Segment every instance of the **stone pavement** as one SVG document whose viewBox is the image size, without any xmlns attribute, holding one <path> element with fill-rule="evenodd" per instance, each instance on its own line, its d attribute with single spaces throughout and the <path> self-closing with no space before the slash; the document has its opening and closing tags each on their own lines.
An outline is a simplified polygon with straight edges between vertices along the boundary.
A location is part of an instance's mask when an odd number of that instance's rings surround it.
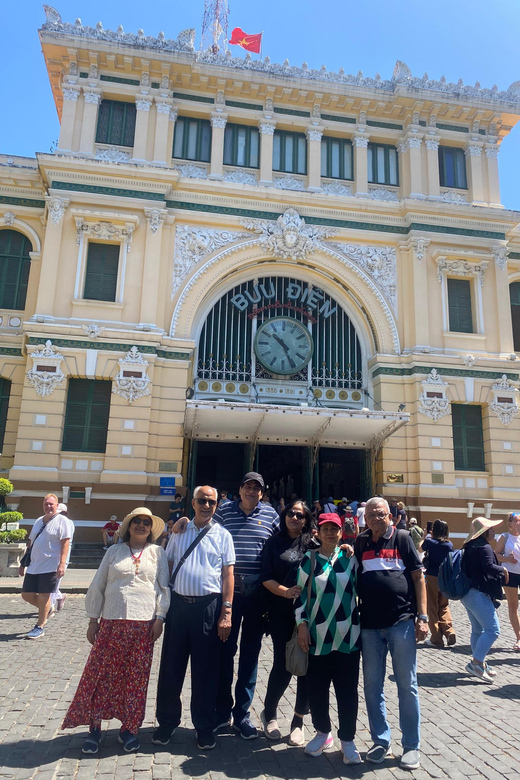
<svg viewBox="0 0 520 780">
<path fill-rule="evenodd" d="M 66 593 L 86 593 L 95 573 L 96 569 L 67 569 L 64 577 L 61 582 L 60 587 L 61 592 Z M 20 593 L 24 577 L 0 577 L 0 594 L 9 593 Z"/>
<path fill-rule="evenodd" d="M 421 646 L 418 652 L 422 713 L 422 769 L 410 773 L 400 770 L 395 758 L 376 768 L 368 764 L 348 768 L 342 763 L 337 740 L 335 749 L 317 758 L 306 757 L 302 749 L 268 741 L 262 736 L 248 743 L 229 731 L 219 736 L 216 749 L 205 754 L 197 750 L 188 712 L 168 747 L 154 746 L 151 742 L 159 651 L 157 647 L 149 690 L 147 716 L 141 732 L 141 752 L 127 756 L 117 742 L 118 722 L 104 723 L 100 753 L 96 756 L 81 756 L 84 729 L 62 732 L 59 727 L 78 683 L 88 652 L 83 595 L 69 595 L 64 610 L 49 621 L 44 639 L 28 642 L 23 636 L 34 624 L 34 614 L 18 595 L 0 595 L 0 695 L 3 699 L 0 714 L 0 778 L 49 780 L 159 780 L 163 779 L 244 780 L 365 778 L 369 780 L 393 780 L 443 778 L 454 780 L 486 780 L 515 779 L 519 778 L 520 746 L 518 735 L 520 684 L 520 654 L 512 654 L 513 637 L 504 604 L 499 611 L 503 631 L 489 657 L 498 673 L 496 685 L 483 685 L 467 676 L 463 669 L 468 657 L 468 623 L 463 607 L 455 602 L 453 610 L 459 643 L 452 649 L 439 650 Z M 259 717 L 270 665 L 270 642 L 265 641 L 253 714 Z M 390 677 L 387 691 L 396 752 L 400 756 L 395 686 Z M 362 697 L 356 742 L 362 753 L 371 745 Z M 294 690 L 282 701 L 279 720 L 284 733 L 288 733 Z M 183 703 L 189 705 L 188 680 Z"/>
</svg>

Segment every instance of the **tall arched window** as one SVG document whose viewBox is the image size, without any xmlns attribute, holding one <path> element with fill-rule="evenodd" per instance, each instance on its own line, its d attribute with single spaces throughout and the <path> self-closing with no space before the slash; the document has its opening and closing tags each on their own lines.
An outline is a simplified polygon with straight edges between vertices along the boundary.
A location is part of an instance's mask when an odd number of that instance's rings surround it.
<svg viewBox="0 0 520 780">
<path fill-rule="evenodd" d="M 514 347 L 515 352 L 520 352 L 520 282 L 514 282 L 509 286 L 510 293 L 511 315 L 513 331 Z"/>
<path fill-rule="evenodd" d="M 30 261 L 29 252 L 33 250 L 31 243 L 27 237 L 18 231 L 6 229 L 8 230 L 0 230 L 0 308 L 7 309 L 24 310 L 25 306 L 30 268 Z"/>
</svg>

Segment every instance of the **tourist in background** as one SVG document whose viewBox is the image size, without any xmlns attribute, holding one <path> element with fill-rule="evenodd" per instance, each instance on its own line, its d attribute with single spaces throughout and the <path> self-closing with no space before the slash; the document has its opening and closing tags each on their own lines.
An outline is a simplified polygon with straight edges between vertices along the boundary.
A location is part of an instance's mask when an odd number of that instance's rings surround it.
<svg viewBox="0 0 520 780">
<path fill-rule="evenodd" d="M 494 550 L 498 560 L 509 572 L 509 580 L 504 588 L 508 606 L 509 619 L 517 640 L 512 648 L 515 652 L 520 652 L 520 624 L 518 612 L 519 602 L 518 590 L 520 586 L 520 513 L 511 513 L 507 520 L 507 532 L 501 535 Z"/>
<path fill-rule="evenodd" d="M 106 550 L 117 541 L 117 533 L 119 529 L 119 524 L 117 521 L 117 516 L 113 515 L 110 518 L 109 522 L 104 525 L 102 529 L 102 533 L 104 549 Z"/>
<path fill-rule="evenodd" d="M 49 613 L 49 617 L 62 610 L 66 599 L 66 595 L 60 591 L 60 585 L 62 578 L 60 578 L 57 583 L 56 590 L 51 595 L 51 605 Z M 67 505 L 63 503 L 58 503 L 57 512 L 67 519 L 69 524 L 70 538 L 69 548 L 66 560 L 65 572 L 69 564 L 72 546 L 72 541 L 75 529 L 74 524 L 68 516 L 68 510 Z"/>
<path fill-rule="evenodd" d="M 472 520 L 470 530 L 464 544 L 463 570 L 471 583 L 471 587 L 467 594 L 461 598 L 471 624 L 471 641 L 472 658 L 465 668 L 468 673 L 485 683 L 493 683 L 496 673 L 485 661 L 486 655 L 500 634 L 500 627 L 496 609 L 503 596 L 502 585 L 508 585 L 509 573 L 505 567 L 499 565 L 491 544 L 494 538 L 494 527 L 500 524 L 502 520 L 492 520 L 482 517 L 478 517 Z"/>
<path fill-rule="evenodd" d="M 415 547 L 419 552 L 422 541 L 424 537 L 424 531 L 419 525 L 416 518 L 410 518 L 408 525 L 408 529 Z"/>
<path fill-rule="evenodd" d="M 453 628 L 452 619 L 448 599 L 440 592 L 438 582 L 438 572 L 441 564 L 453 548 L 452 544 L 449 540 L 449 530 L 447 522 L 437 519 L 433 522 L 432 537 L 422 541 L 421 549 L 425 553 L 423 561 L 425 568 L 425 573 L 427 597 L 427 608 L 431 637 L 424 643 L 439 648 L 444 647 L 444 637 L 448 646 L 453 646 L 456 642 L 456 634 Z"/>
<path fill-rule="evenodd" d="M 396 528 L 399 530 L 407 530 L 407 516 L 404 503 L 399 501 L 397 504 L 397 517 L 395 523 Z"/>
</svg>

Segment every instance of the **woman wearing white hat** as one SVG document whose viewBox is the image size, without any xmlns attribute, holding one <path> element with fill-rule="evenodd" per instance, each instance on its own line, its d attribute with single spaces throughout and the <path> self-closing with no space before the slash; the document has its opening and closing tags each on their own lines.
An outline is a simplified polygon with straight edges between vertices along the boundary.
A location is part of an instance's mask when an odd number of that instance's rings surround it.
<svg viewBox="0 0 520 780">
<path fill-rule="evenodd" d="M 91 727 L 82 749 L 83 753 L 97 753 L 101 735 L 101 721 L 116 718 L 122 723 L 118 738 L 126 752 L 134 752 L 140 749 L 137 734 L 144 717 L 147 691 L 153 652 L 153 644 L 161 635 L 170 600 L 168 563 L 163 547 L 153 543 L 163 534 L 164 521 L 145 507 L 139 507 L 125 517 L 118 531 L 123 544 L 113 545 L 107 550 L 87 592 L 84 606 L 90 620 L 86 638 L 93 645 L 77 690 L 61 728 L 73 728 L 83 724 Z"/>
<path fill-rule="evenodd" d="M 471 582 L 470 590 L 461 600 L 467 612 L 471 625 L 471 639 L 472 659 L 466 666 L 466 672 L 486 683 L 493 683 L 496 672 L 489 667 L 484 659 L 500 633 L 500 628 L 495 603 L 503 598 L 502 585 L 507 584 L 509 576 L 506 568 L 499 565 L 490 543 L 494 538 L 493 528 L 501 523 L 501 520 L 492 520 L 482 517 L 478 517 L 472 520 L 470 531 L 464 543 L 463 571 Z"/>
</svg>

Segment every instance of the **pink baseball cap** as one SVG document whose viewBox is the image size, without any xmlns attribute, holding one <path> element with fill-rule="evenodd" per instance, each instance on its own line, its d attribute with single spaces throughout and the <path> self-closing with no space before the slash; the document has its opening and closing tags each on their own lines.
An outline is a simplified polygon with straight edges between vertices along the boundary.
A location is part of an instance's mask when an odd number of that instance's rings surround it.
<svg viewBox="0 0 520 780">
<path fill-rule="evenodd" d="M 336 525 L 341 529 L 343 524 L 340 517 L 335 513 L 324 513 L 319 515 L 318 520 L 318 526 L 327 523 L 332 523 Z"/>
</svg>

